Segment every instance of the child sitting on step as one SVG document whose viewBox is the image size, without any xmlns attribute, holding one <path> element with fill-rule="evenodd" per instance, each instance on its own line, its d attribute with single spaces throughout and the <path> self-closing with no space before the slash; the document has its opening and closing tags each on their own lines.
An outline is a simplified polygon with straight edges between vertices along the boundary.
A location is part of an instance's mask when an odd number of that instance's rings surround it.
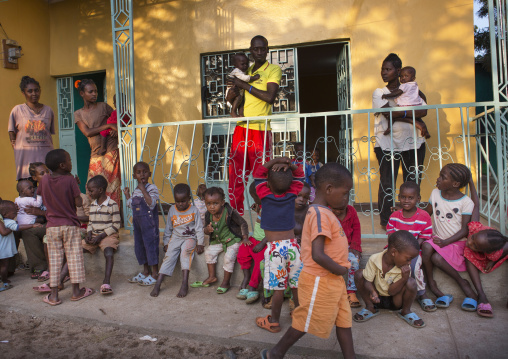
<svg viewBox="0 0 508 359">
<path fill-rule="evenodd" d="M 216 274 L 216 265 L 218 256 L 221 252 L 225 252 L 223 265 L 224 273 L 223 281 L 216 291 L 219 294 L 224 294 L 230 289 L 230 282 L 239 249 L 241 245 L 252 245 L 248 238 L 249 232 L 247 223 L 235 209 L 225 202 L 225 195 L 223 189 L 216 187 L 212 187 L 207 189 L 204 196 L 207 209 L 204 226 L 204 233 L 210 236 L 210 242 L 208 247 L 204 250 L 206 263 L 208 268 L 208 278 L 201 282 L 194 282 L 190 287 L 207 287 L 218 281 Z M 198 254 L 203 252 L 203 245 L 198 245 Z"/>
<path fill-rule="evenodd" d="M 295 219 L 295 199 L 302 189 L 305 176 L 301 167 L 291 163 L 290 159 L 286 157 L 282 157 L 273 159 L 258 167 L 253 175 L 256 185 L 256 192 L 261 200 L 263 213 L 261 220 L 261 228 L 265 230 L 267 245 L 264 262 L 264 289 L 274 290 L 271 309 L 272 315 L 256 318 L 256 325 L 273 333 L 281 332 L 279 321 L 281 309 L 284 296 L 284 291 L 289 284 L 292 290 L 294 303 L 298 307 L 298 279 L 302 266 L 300 258 L 300 248 L 294 235 Z"/>
<path fill-rule="evenodd" d="M 155 286 L 150 295 L 153 297 L 158 297 L 161 285 L 165 276 L 172 276 L 178 259 L 180 258 L 180 266 L 182 270 L 182 285 L 176 297 L 182 298 L 186 296 L 188 292 L 188 279 L 196 245 L 203 247 L 204 241 L 203 226 L 200 214 L 198 208 L 191 204 L 191 189 L 187 184 L 179 183 L 174 188 L 174 196 L 175 204 L 169 210 L 163 238 L 164 244 L 165 257 L 159 271 L 159 275 Z M 198 255 L 203 251 L 198 248 Z"/>
</svg>

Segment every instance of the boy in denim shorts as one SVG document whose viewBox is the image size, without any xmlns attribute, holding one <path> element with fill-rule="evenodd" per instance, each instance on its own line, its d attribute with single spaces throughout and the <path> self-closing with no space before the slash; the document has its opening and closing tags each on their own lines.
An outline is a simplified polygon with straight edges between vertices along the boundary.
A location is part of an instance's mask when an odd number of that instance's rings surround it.
<svg viewBox="0 0 508 359">
<path fill-rule="evenodd" d="M 265 237 L 267 241 L 267 247 L 264 254 L 265 261 L 264 288 L 270 290 L 275 290 L 272 299 L 272 314 L 265 317 L 256 317 L 256 325 L 273 333 L 281 332 L 279 321 L 282 303 L 284 298 L 284 291 L 289 284 L 293 294 L 293 300 L 298 307 L 298 280 L 302 267 L 302 263 L 300 259 L 300 247 L 297 242 L 293 229 L 295 225 L 295 200 L 298 194 L 302 189 L 305 176 L 301 167 L 291 163 L 290 159 L 286 157 L 280 157 L 272 160 L 257 168 L 253 176 L 256 184 L 256 192 L 260 198 L 263 210 L 261 218 L 261 227 L 265 232 Z"/>
</svg>

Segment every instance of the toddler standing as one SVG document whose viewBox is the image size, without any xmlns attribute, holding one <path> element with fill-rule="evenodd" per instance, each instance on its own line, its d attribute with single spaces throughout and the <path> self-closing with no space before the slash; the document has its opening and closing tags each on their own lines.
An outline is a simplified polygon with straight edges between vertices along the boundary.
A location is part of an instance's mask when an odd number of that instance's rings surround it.
<svg viewBox="0 0 508 359">
<path fill-rule="evenodd" d="M 124 193 L 127 200 L 127 206 L 132 209 L 134 233 L 135 250 L 135 254 L 139 264 L 144 266 L 143 273 L 139 273 L 135 276 L 128 279 L 129 282 L 138 284 L 144 286 L 150 286 L 155 284 L 158 277 L 159 247 L 160 238 L 159 233 L 159 220 L 157 204 L 159 197 L 159 192 L 157 187 L 153 184 L 148 183 L 151 173 L 149 165 L 144 162 L 137 162 L 133 168 L 133 177 L 137 182 L 137 186 L 134 190 L 131 197 L 129 188 L 124 188 Z"/>
<path fill-rule="evenodd" d="M 56 149 L 47 153 L 45 162 L 51 173 L 42 177 L 37 193 L 42 196 L 43 202 L 47 209 L 46 213 L 47 223 L 47 241 L 49 255 L 50 281 L 51 293 L 44 298 L 44 302 L 53 306 L 61 304 L 58 295 L 58 288 L 63 262 L 65 255 L 68 264 L 73 293 L 71 300 L 76 301 L 88 297 L 94 293 L 93 289 L 87 288 L 80 288 L 79 284 L 85 281 L 85 273 L 81 236 L 79 229 L 80 223 L 76 214 L 76 207 L 83 205 L 77 181 L 71 173 L 72 165 L 69 153 L 62 149 Z"/>
<path fill-rule="evenodd" d="M 181 183 L 174 186 L 174 195 L 175 205 L 170 208 L 163 238 L 166 255 L 159 271 L 159 275 L 155 286 L 150 295 L 154 298 L 158 296 L 162 282 L 165 276 L 172 276 L 179 257 L 182 271 L 182 285 L 176 297 L 182 298 L 186 296 L 188 292 L 188 279 L 191 265 L 196 245 L 203 246 L 204 242 L 203 226 L 199 211 L 196 206 L 191 205 L 191 189 L 187 184 Z"/>
</svg>

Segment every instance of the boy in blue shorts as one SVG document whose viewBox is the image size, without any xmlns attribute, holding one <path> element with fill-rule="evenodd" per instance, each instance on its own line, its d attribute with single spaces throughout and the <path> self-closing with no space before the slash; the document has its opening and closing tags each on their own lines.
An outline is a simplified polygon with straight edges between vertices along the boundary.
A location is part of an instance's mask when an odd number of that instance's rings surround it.
<svg viewBox="0 0 508 359">
<path fill-rule="evenodd" d="M 261 201 L 263 212 L 261 219 L 261 227 L 265 232 L 267 247 L 265 251 L 264 288 L 268 290 L 275 290 L 272 299 L 272 314 L 265 317 L 256 317 L 256 325 L 273 333 L 281 332 L 279 321 L 281 309 L 284 297 L 284 291 L 289 285 L 292 290 L 294 303 L 298 307 L 298 280 L 302 267 L 302 263 L 300 259 L 300 248 L 294 235 L 295 219 L 295 201 L 298 194 L 302 189 L 305 176 L 301 167 L 291 163 L 290 159 L 286 157 L 272 159 L 257 168 L 253 175 L 256 185 L 256 191 Z"/>
</svg>

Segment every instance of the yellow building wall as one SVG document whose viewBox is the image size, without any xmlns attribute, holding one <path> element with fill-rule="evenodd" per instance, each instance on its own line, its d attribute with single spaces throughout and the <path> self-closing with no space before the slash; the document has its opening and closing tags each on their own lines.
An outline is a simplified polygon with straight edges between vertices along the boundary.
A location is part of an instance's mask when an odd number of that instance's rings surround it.
<svg viewBox="0 0 508 359">
<path fill-rule="evenodd" d="M 6 69 L 0 66 L 0 126 L 2 130 L 0 145 L 2 172 L 0 179 L 0 197 L 7 200 L 14 200 L 18 195 L 16 188 L 16 170 L 13 150 L 10 143 L 7 130 L 9 116 L 13 107 L 26 101 L 22 94 L 19 85 L 22 76 L 28 75 L 39 81 L 42 90 L 40 102 L 50 106 L 55 113 L 55 121 L 57 121 L 56 82 L 49 74 L 49 50 L 50 46 L 49 27 L 49 9 L 48 2 L 43 0 L 24 0 L 22 1 L 12 1 L 0 2 L 0 22 L 10 38 L 17 41 L 22 48 L 23 55 L 18 61 L 19 69 Z M 58 148 L 58 135 L 54 135 L 53 139 L 54 145 Z M 0 38 L 4 38 L 5 34 L 0 31 Z"/>
<path fill-rule="evenodd" d="M 201 95 L 200 54 L 249 48 L 250 39 L 257 34 L 265 35 L 272 47 L 321 41 L 350 40 L 351 45 L 353 109 L 371 108 L 371 94 L 376 87 L 383 87 L 380 70 L 382 60 L 390 52 L 397 52 L 406 64 L 417 68 L 417 81 L 431 104 L 474 102 L 473 0 L 457 0 L 446 1 L 436 0 L 418 1 L 400 0 L 382 3 L 376 0 L 350 1 L 323 0 L 319 1 L 293 0 L 284 1 L 254 0 L 223 0 L 218 1 L 135 1 L 134 14 L 135 67 L 137 124 L 141 124 L 201 119 Z M 109 1 L 69 1 L 50 3 L 50 75 L 57 76 L 101 70 L 107 71 L 108 103 L 114 92 L 114 84 Z M 457 144 L 454 139 L 460 131 L 460 115 L 458 111 L 439 111 L 441 135 L 452 151 Z M 359 147 L 357 168 L 366 167 L 367 147 L 360 139 L 368 132 L 366 115 L 354 116 L 354 142 Z M 181 151 L 176 154 L 176 161 L 180 164 L 190 147 L 192 128 L 181 128 L 179 136 Z M 433 135 L 429 143 L 430 148 L 437 147 L 436 116 L 431 112 L 425 119 Z M 175 136 L 175 128 L 165 128 L 162 138 L 163 149 L 173 144 Z M 153 157 L 160 132 L 152 129 L 146 139 Z M 438 165 L 432 165 L 423 191 L 427 193 L 438 174 Z M 168 174 L 170 157 L 165 163 L 166 167 L 157 171 Z M 368 201 L 368 195 L 361 194 L 358 201 Z M 197 141 L 203 138 L 198 126 Z M 373 166 L 378 167 L 372 150 Z"/>
</svg>

